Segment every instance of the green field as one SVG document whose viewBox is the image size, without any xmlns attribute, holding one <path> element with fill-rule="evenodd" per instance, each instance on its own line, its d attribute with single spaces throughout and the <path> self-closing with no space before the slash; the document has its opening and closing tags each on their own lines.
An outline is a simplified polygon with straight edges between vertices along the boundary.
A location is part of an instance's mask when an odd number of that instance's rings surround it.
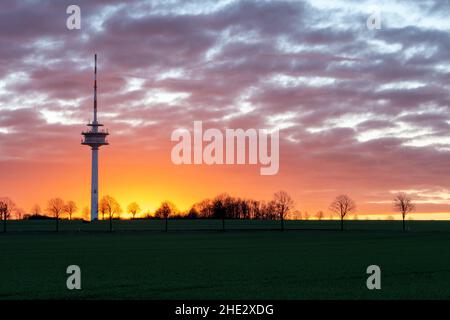
<svg viewBox="0 0 450 320">
<path fill-rule="evenodd" d="M 226 221 L 227 232 L 219 232 L 221 221 L 205 220 L 183 220 L 169 221 L 169 233 L 162 232 L 165 221 L 114 221 L 115 232 L 103 232 L 108 226 L 106 222 L 89 224 L 73 221 L 62 221 L 59 233 L 54 232 L 54 221 L 13 221 L 8 224 L 8 232 L 0 235 L 0 299 L 137 299 L 450 299 L 450 222 L 408 222 L 409 232 L 401 232 L 401 221 L 346 221 L 346 232 L 339 231 L 339 221 L 288 221 L 285 227 L 296 230 L 277 231 L 278 223 L 263 221 Z M 373 264 L 380 265 L 382 272 L 382 290 L 369 291 L 366 287 L 366 267 Z M 82 290 L 66 290 L 66 267 L 73 264 L 80 265 L 82 272 Z"/>
</svg>

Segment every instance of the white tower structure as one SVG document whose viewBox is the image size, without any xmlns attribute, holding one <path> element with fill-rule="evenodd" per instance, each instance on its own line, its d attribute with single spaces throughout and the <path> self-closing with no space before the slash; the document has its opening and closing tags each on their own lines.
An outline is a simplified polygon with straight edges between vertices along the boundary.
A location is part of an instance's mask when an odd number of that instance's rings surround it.
<svg viewBox="0 0 450 320">
<path fill-rule="evenodd" d="M 99 130 L 99 127 L 103 126 L 103 124 L 100 124 L 97 119 L 97 56 L 95 53 L 94 81 L 94 116 L 93 121 L 87 124 L 91 128 L 87 131 L 83 131 L 82 134 L 84 138 L 81 143 L 81 144 L 90 146 L 92 151 L 92 155 L 91 198 L 91 208 L 90 212 L 91 216 L 91 221 L 98 220 L 98 154 L 99 148 L 103 145 L 107 145 L 109 144 L 106 137 L 109 134 L 108 131 L 103 129 Z"/>
</svg>

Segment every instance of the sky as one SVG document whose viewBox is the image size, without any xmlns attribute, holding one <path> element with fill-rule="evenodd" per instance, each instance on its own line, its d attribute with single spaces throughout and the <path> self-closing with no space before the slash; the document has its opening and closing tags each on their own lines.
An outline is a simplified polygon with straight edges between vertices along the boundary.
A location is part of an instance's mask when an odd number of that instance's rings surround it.
<svg viewBox="0 0 450 320">
<path fill-rule="evenodd" d="M 27 212 L 36 203 L 45 208 L 48 199 L 55 197 L 76 201 L 80 209 L 90 204 L 90 149 L 80 144 L 81 133 L 92 118 L 93 94 L 93 55 L 98 53 L 98 97 L 99 119 L 110 131 L 109 144 L 100 149 L 100 195 L 114 195 L 124 208 L 132 201 L 137 201 L 145 211 L 155 209 L 164 200 L 171 200 L 183 211 L 195 202 L 225 192 L 235 196 L 267 200 L 278 190 L 286 190 L 294 199 L 297 209 L 311 215 L 320 210 L 327 212 L 330 203 L 338 194 L 347 194 L 356 201 L 359 216 L 394 215 L 392 201 L 396 192 L 408 192 L 417 204 L 416 217 L 423 219 L 450 219 L 450 213 L 450 32 L 450 1 L 348 1 L 207 1 L 80 1 L 20 1 L 2 0 L 0 4 L 0 195 L 9 197 Z M 171 160 L 171 133 L 178 128 L 192 129 L 194 121 L 202 121 L 206 128 L 280 129 L 280 168 L 276 175 L 262 176 L 256 165 L 175 165 Z M 81 8 L 81 30 L 68 30 L 66 7 L 75 3 Z M 367 28 L 367 19 L 375 13 L 380 19 L 380 29 Z"/>
</svg>

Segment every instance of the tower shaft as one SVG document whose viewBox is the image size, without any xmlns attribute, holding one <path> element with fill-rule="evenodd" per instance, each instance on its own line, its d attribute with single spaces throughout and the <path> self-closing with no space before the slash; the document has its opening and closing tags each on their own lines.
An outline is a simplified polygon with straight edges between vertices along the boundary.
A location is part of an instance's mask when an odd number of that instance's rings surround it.
<svg viewBox="0 0 450 320">
<path fill-rule="evenodd" d="M 92 161 L 91 166 L 92 164 L 91 179 L 91 221 L 98 220 L 98 148 L 92 148 Z"/>
</svg>

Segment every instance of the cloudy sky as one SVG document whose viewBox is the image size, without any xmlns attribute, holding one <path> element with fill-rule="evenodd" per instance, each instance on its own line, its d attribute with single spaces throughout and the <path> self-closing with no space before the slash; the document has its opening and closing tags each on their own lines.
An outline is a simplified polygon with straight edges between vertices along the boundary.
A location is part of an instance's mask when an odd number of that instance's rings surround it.
<svg viewBox="0 0 450 320">
<path fill-rule="evenodd" d="M 423 218 L 450 217 L 441 213 L 450 212 L 450 32 L 450 1 L 325 1 L 130 1 L 125 4 L 118 1 L 20 1 L 2 0 L 0 4 L 0 195 L 10 197 L 27 211 L 35 202 L 44 207 L 48 198 L 56 196 L 75 200 L 80 208 L 89 204 L 90 150 L 80 144 L 81 132 L 92 117 L 93 91 L 93 54 L 98 53 L 99 119 L 110 131 L 110 145 L 102 148 L 100 154 L 100 193 L 115 196 L 123 206 L 136 199 L 144 209 L 153 209 L 168 198 L 184 209 L 194 202 L 224 192 L 237 196 L 269 199 L 274 191 L 285 189 L 295 199 L 298 209 L 313 214 L 320 209 L 325 211 L 336 194 L 347 193 L 357 202 L 359 214 L 392 214 L 392 195 L 401 190 L 411 193 Z M 217 128 L 280 128 L 280 172 L 273 176 L 260 176 L 258 166 L 176 166 L 171 161 L 171 132 L 178 128 L 192 128 L 194 120 L 202 120 L 206 126 Z M 81 30 L 68 30 L 66 8 L 77 3 L 81 9 Z M 375 12 L 380 13 L 381 29 L 370 30 L 365 22 Z"/>
</svg>

